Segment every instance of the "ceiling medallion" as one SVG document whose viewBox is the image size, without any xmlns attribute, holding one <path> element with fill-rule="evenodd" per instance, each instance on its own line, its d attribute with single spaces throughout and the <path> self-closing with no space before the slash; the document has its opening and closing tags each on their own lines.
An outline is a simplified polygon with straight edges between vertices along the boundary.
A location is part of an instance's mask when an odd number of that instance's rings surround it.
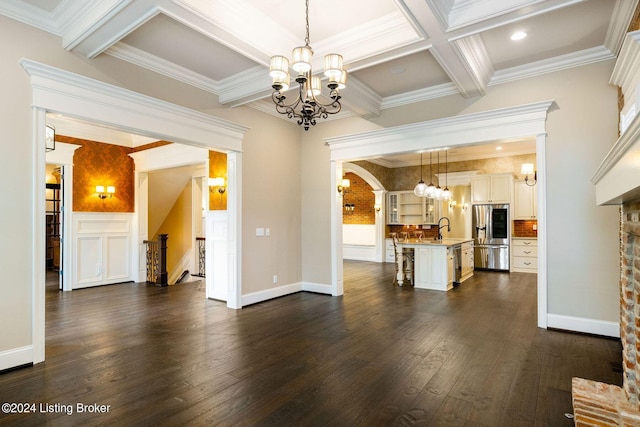
<svg viewBox="0 0 640 427">
<path fill-rule="evenodd" d="M 346 84 L 346 72 L 343 68 L 343 57 L 338 54 L 327 54 L 324 58 L 324 74 L 328 79 L 327 87 L 329 91 L 327 103 L 323 103 L 318 99 L 321 95 L 321 82 L 319 77 L 313 75 L 311 63 L 312 61 L 313 51 L 310 45 L 309 30 L 309 0 L 306 0 L 306 29 L 305 46 L 294 48 L 292 52 L 292 62 L 291 67 L 297 74 L 295 80 L 299 86 L 299 92 L 296 99 L 287 105 L 285 93 L 289 88 L 290 79 L 288 58 L 278 55 L 271 57 L 269 74 L 273 79 L 272 87 L 274 91 L 271 96 L 278 113 L 285 114 L 291 119 L 297 119 L 298 124 L 304 126 L 305 131 L 315 124 L 317 118 L 327 119 L 329 114 L 335 114 L 341 111 L 341 107 L 339 89 L 343 89 Z"/>
</svg>

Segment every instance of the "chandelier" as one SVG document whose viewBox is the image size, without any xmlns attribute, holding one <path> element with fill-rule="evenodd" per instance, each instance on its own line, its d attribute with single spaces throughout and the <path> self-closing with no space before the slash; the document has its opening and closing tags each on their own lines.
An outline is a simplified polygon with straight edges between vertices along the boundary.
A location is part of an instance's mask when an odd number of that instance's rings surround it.
<svg viewBox="0 0 640 427">
<path fill-rule="evenodd" d="M 309 30 L 309 0 L 306 0 L 306 29 L 305 46 L 293 48 L 291 68 L 298 74 L 295 80 L 299 84 L 299 89 L 296 99 L 289 103 L 283 92 L 288 91 L 290 79 L 288 58 L 278 55 L 271 57 L 269 74 L 273 79 L 272 87 L 274 91 L 271 96 L 278 113 L 285 114 L 291 119 L 297 119 L 298 125 L 304 126 L 306 132 L 310 126 L 315 125 L 318 118 L 327 119 L 328 115 L 338 113 L 341 109 L 339 89 L 343 89 L 346 84 L 346 72 L 343 68 L 343 57 L 338 54 L 327 54 L 324 58 L 324 74 L 328 79 L 327 87 L 329 91 L 327 103 L 321 102 L 319 98 L 321 94 L 321 82 L 319 77 L 313 75 L 311 61 L 312 63 L 313 51 L 310 45 Z"/>
</svg>

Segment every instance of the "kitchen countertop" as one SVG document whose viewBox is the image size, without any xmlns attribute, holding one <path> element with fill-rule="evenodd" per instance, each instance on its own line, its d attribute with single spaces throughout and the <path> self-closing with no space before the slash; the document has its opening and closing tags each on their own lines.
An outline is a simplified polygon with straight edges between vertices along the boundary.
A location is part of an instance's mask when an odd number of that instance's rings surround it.
<svg viewBox="0 0 640 427">
<path fill-rule="evenodd" d="M 445 238 L 440 240 L 426 239 L 419 240 L 414 238 L 412 238 L 405 241 L 398 241 L 398 244 L 403 245 L 425 245 L 440 246 L 444 246 L 448 247 L 458 245 L 467 242 L 473 242 L 473 239 L 455 238 Z"/>
</svg>

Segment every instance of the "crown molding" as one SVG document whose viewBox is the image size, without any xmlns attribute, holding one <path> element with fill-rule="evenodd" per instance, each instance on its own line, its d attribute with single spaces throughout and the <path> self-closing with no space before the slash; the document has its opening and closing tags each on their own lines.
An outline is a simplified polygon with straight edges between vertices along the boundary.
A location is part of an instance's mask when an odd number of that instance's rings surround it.
<svg viewBox="0 0 640 427">
<path fill-rule="evenodd" d="M 55 19 L 55 12 L 49 13 L 37 7 L 19 0 L 5 0 L 0 3 L 0 14 L 25 24 L 54 35 L 59 36 L 62 34 L 60 29 L 59 20 Z M 69 3 L 68 0 L 62 3 Z M 58 9 L 61 8 L 59 4 Z"/>
<path fill-rule="evenodd" d="M 366 119 L 374 118 L 379 116 L 381 111 L 382 99 L 379 95 L 366 85 L 355 78 L 349 78 L 347 82 L 347 87 L 343 90 L 344 98 L 342 99 L 342 103 L 353 112 Z"/>
<path fill-rule="evenodd" d="M 610 79 L 610 83 L 620 86 L 626 98 L 633 99 L 633 94 L 640 83 L 640 30 L 628 33 L 620 52 Z"/>
<path fill-rule="evenodd" d="M 457 87 L 452 83 L 445 83 L 439 85 L 400 94 L 383 98 L 381 106 L 383 110 L 425 101 L 442 97 L 459 94 Z"/>
<path fill-rule="evenodd" d="M 73 3 L 74 8 L 74 12 L 67 11 L 67 19 L 62 28 L 62 45 L 65 50 L 73 50 L 78 47 L 103 26 L 103 24 L 111 19 L 130 5 L 133 0 L 90 0 L 86 1 Z M 89 58 L 93 58 L 106 49 L 106 46 L 97 49 L 93 48 L 90 52 L 82 52 Z"/>
<path fill-rule="evenodd" d="M 331 37 L 313 43 L 314 49 L 314 56 L 321 58 L 328 53 L 339 52 L 344 58 L 347 69 L 349 64 L 382 52 L 389 51 L 418 42 L 423 42 L 426 38 L 417 32 L 415 28 L 408 22 L 405 15 L 399 11 L 386 15 L 356 27 L 350 28 Z"/>
<path fill-rule="evenodd" d="M 258 100 L 270 96 L 271 90 L 272 80 L 268 73 L 268 70 L 261 66 L 257 66 L 236 74 L 218 82 L 219 103 L 234 107 Z"/>
<path fill-rule="evenodd" d="M 522 79 L 539 76 L 572 68 L 604 61 L 615 59 L 615 57 L 611 51 L 604 46 L 600 46 L 573 53 L 568 54 L 519 66 L 496 71 L 493 77 L 489 83 L 490 86 L 506 83 Z"/>
<path fill-rule="evenodd" d="M 627 31 L 633 18 L 635 10 L 638 5 L 638 0 L 616 0 L 605 39 L 604 46 L 616 55 L 619 53 L 623 45 Z"/>
<path fill-rule="evenodd" d="M 372 151 L 380 155 L 397 153 L 399 145 L 403 147 L 403 151 L 410 151 L 441 147 L 444 140 L 450 146 L 484 142 L 499 139 L 528 137 L 546 133 L 545 124 L 548 112 L 555 104 L 553 100 L 463 115 L 376 130 L 357 134 L 324 139 L 331 150 L 331 160 L 340 160 L 369 157 Z"/>
<path fill-rule="evenodd" d="M 219 96 L 221 90 L 221 85 L 216 81 L 166 60 L 126 44 L 122 42 L 118 42 L 104 52 L 109 55 L 160 74 L 182 82 Z"/>
<path fill-rule="evenodd" d="M 478 90 L 478 93 L 484 95 L 489 82 L 494 73 L 494 69 L 481 36 L 477 34 L 457 40 L 452 44 L 454 48 L 458 50 L 460 57 L 464 59 L 464 63 L 470 75 L 473 79 Z"/>
<path fill-rule="evenodd" d="M 476 0 L 454 0 L 447 16 L 447 25 L 448 29 L 458 28 L 466 26 L 486 19 L 504 15 L 514 10 L 528 5 L 532 1 L 528 0 L 486 0 L 479 2 Z"/>
<path fill-rule="evenodd" d="M 117 115 L 123 131 L 153 138 L 206 146 L 233 151 L 241 151 L 243 135 L 248 128 L 226 120 L 151 97 L 47 65 L 23 58 L 19 62 L 31 78 L 33 106 L 99 124 L 109 123 L 109 117 Z M 74 101 L 68 102 L 71 97 Z M 151 134 L 148 129 L 154 130 Z"/>
</svg>

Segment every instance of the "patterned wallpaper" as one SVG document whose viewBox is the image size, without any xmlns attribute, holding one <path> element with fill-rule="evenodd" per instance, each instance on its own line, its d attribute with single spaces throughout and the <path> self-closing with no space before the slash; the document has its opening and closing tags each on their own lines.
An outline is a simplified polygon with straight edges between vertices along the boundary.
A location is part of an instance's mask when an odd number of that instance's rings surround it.
<svg viewBox="0 0 640 427">
<path fill-rule="evenodd" d="M 131 148 L 85 140 L 56 134 L 56 141 L 80 145 L 74 154 L 73 185 L 73 211 L 78 212 L 134 212 L 134 164 L 133 159 L 127 155 L 133 151 Z M 112 198 L 100 199 L 95 192 L 96 185 L 114 185 L 116 191 Z"/>
<path fill-rule="evenodd" d="M 225 188 L 228 184 L 227 177 L 227 154 L 214 151 L 209 151 L 209 178 L 222 177 L 225 179 Z M 209 210 L 227 210 L 227 191 L 221 194 L 217 191 L 210 192 L 209 203 Z"/>
</svg>

